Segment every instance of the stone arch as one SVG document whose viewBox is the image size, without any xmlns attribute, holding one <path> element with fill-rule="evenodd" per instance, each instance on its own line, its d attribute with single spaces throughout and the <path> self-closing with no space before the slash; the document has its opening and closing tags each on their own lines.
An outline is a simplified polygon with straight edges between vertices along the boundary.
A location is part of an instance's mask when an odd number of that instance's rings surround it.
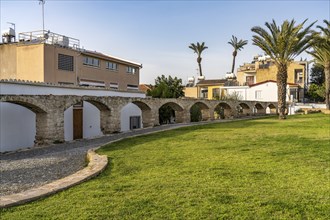
<svg viewBox="0 0 330 220">
<path fill-rule="evenodd" d="M 175 123 L 181 123 L 184 121 L 182 117 L 182 114 L 184 110 L 184 108 L 180 105 L 179 104 L 172 101 L 171 101 L 163 103 L 158 109 L 159 121 L 160 124 Z"/>
<path fill-rule="evenodd" d="M 142 101 L 132 101 L 132 103 L 139 107 L 141 109 L 142 113 L 142 121 L 143 127 L 150 127 L 154 125 L 155 116 L 154 115 L 150 106 L 146 103 Z"/>
<path fill-rule="evenodd" d="M 264 108 L 264 106 L 260 103 L 256 102 L 258 103 L 255 103 L 253 110 L 254 115 L 265 115 L 266 113 L 266 108 Z"/>
<path fill-rule="evenodd" d="M 19 105 L 24 107 L 28 109 L 37 114 L 38 113 L 47 113 L 47 111 L 45 107 L 40 104 L 41 103 L 35 100 L 37 99 L 33 98 L 29 98 L 17 96 L 12 96 L 14 97 L 7 96 L 9 97 L 1 97 L 0 102 L 6 102 Z"/>
<path fill-rule="evenodd" d="M 131 130 L 138 129 L 143 127 L 142 122 L 142 111 L 140 107 L 139 107 L 135 104 L 131 102 L 129 102 L 120 109 L 120 131 L 123 132 Z"/>
<path fill-rule="evenodd" d="M 276 114 L 277 114 L 277 110 L 276 106 L 272 103 L 270 103 L 269 105 L 268 103 L 266 110 L 266 114 L 273 114 L 271 115 Z"/>
<path fill-rule="evenodd" d="M 192 118 L 194 113 L 195 114 L 197 113 L 192 111 L 198 111 L 200 112 L 200 116 L 196 116 L 200 118 L 197 119 L 197 121 L 206 121 L 210 119 L 211 118 L 210 111 L 210 107 L 206 104 L 203 102 L 197 101 L 199 102 L 192 103 L 194 104 L 190 106 L 189 111 Z M 193 109 L 196 108 L 198 109 Z"/>
<path fill-rule="evenodd" d="M 108 134 L 113 132 L 111 121 L 111 117 L 112 109 L 107 105 L 105 97 L 97 97 L 84 96 L 80 97 L 73 97 L 65 102 L 65 106 L 64 115 L 64 126 L 65 140 L 70 140 L 74 139 L 73 134 L 75 127 L 73 120 L 73 111 L 80 109 L 83 111 L 82 120 L 82 138 L 88 138 Z"/>
<path fill-rule="evenodd" d="M 97 108 L 99 110 L 100 114 L 100 129 L 103 134 L 108 134 L 112 132 L 111 121 L 111 117 L 112 109 L 103 101 L 106 99 L 102 98 L 96 99 L 88 97 L 83 97 L 83 99 L 82 100 L 91 104 Z"/>
<path fill-rule="evenodd" d="M 1 97 L 1 102 L 5 102 L 18 105 L 28 109 L 34 113 L 35 113 L 35 132 L 34 145 L 40 145 L 46 143 L 49 138 L 45 133 L 48 129 L 48 111 L 45 107 L 41 105 L 42 101 L 39 99 L 38 101 L 38 96 L 34 97 L 26 97 L 15 96 L 11 97 L 6 97 L 8 98 Z"/>
<path fill-rule="evenodd" d="M 246 103 L 242 102 L 243 103 L 239 103 L 239 105 L 237 107 L 237 111 L 239 116 L 247 116 L 251 114 L 251 110 L 250 106 Z"/>
<path fill-rule="evenodd" d="M 13 151 L 24 148 L 32 147 L 36 144 L 37 128 L 37 117 L 39 122 L 42 114 L 47 114 L 44 110 L 37 106 L 27 103 L 21 102 L 1 101 L 0 104 L 0 133 L 1 139 L 0 148 L 0 152 Z M 42 135 L 40 134 L 41 130 L 38 130 L 38 136 Z M 41 125 L 41 123 L 38 124 Z"/>
<path fill-rule="evenodd" d="M 215 118 L 219 119 L 223 119 L 228 118 L 233 116 L 232 108 L 229 104 L 224 102 L 220 102 L 219 105 L 218 103 L 214 109 Z"/>
</svg>

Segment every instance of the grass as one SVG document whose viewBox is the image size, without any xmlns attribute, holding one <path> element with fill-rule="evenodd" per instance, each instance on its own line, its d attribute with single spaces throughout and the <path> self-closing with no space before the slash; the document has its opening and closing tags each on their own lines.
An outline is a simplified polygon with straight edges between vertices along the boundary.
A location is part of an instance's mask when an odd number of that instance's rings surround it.
<svg viewBox="0 0 330 220">
<path fill-rule="evenodd" d="M 282 121 L 271 118 L 190 127 L 127 139 L 104 147 L 97 152 L 108 155 L 109 164 L 106 170 L 97 178 L 45 199 L 17 207 L 1 210 L 0 219 L 329 219 L 330 213 L 330 172 L 330 153 L 329 149 L 330 139 L 330 117 L 322 114 L 291 116 L 288 120 Z"/>
</svg>

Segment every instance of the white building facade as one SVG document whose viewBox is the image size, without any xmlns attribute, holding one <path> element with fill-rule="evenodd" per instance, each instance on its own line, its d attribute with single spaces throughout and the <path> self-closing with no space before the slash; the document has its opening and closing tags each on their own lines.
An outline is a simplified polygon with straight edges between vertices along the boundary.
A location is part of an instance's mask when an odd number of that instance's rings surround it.
<svg viewBox="0 0 330 220">
<path fill-rule="evenodd" d="M 239 96 L 241 100 L 258 101 L 262 101 L 277 102 L 278 100 L 277 89 L 277 85 L 276 81 L 266 81 L 248 86 L 226 86 L 221 88 L 224 89 L 225 94 L 230 95 L 234 94 L 235 93 Z M 298 85 L 294 84 L 287 84 L 287 90 L 286 101 L 294 101 L 295 97 L 296 97 Z"/>
</svg>

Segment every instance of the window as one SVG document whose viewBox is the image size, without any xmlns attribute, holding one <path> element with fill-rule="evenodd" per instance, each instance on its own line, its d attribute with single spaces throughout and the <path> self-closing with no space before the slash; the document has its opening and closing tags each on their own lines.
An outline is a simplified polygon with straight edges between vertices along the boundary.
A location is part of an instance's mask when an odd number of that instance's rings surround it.
<svg viewBox="0 0 330 220">
<path fill-rule="evenodd" d="M 200 93 L 200 98 L 208 98 L 208 88 L 201 88 Z"/>
<path fill-rule="evenodd" d="M 126 72 L 128 73 L 135 74 L 136 72 L 136 68 L 129 66 L 126 68 Z"/>
<path fill-rule="evenodd" d="M 296 88 L 290 88 L 289 92 L 290 96 L 290 101 L 293 101 L 297 99 L 297 92 L 298 92 Z"/>
<path fill-rule="evenodd" d="M 113 89 L 118 89 L 119 85 L 118 87 L 118 83 L 110 83 L 110 88 Z"/>
<path fill-rule="evenodd" d="M 254 76 L 246 76 L 246 83 L 247 85 L 251 85 L 254 84 Z"/>
<path fill-rule="evenodd" d="M 212 98 L 219 98 L 220 96 L 220 88 L 213 88 L 212 91 Z"/>
<path fill-rule="evenodd" d="M 58 54 L 58 68 L 59 70 L 74 71 L 74 65 L 73 56 L 66 55 L 62 54 Z"/>
<path fill-rule="evenodd" d="M 117 63 L 110 62 L 106 62 L 106 68 L 110 70 L 118 70 L 118 66 Z"/>
<path fill-rule="evenodd" d="M 137 85 L 133 85 L 129 84 L 127 86 L 127 90 L 138 90 L 138 86 Z"/>
<path fill-rule="evenodd" d="M 100 62 L 99 59 L 91 57 L 84 57 L 83 60 L 83 64 L 86 65 L 91 66 L 98 67 L 100 66 Z"/>
<path fill-rule="evenodd" d="M 141 127 L 141 122 L 140 124 L 141 120 L 141 117 L 139 116 L 130 116 L 130 130 L 137 129 Z"/>
<path fill-rule="evenodd" d="M 256 92 L 255 90 L 255 98 L 256 100 L 261 99 L 261 93 L 262 91 L 261 90 L 257 90 Z"/>
<path fill-rule="evenodd" d="M 294 70 L 295 74 L 295 83 L 303 83 L 303 70 L 301 69 L 296 69 Z"/>
</svg>

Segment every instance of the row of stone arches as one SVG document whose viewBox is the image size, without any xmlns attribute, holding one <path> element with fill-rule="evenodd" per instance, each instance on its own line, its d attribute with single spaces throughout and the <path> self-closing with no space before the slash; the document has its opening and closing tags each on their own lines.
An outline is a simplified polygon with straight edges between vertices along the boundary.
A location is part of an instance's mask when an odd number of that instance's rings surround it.
<svg viewBox="0 0 330 220">
<path fill-rule="evenodd" d="M 21 106 L 28 109 L 35 114 L 35 138 L 34 142 L 36 145 L 48 143 L 60 142 L 70 140 L 67 136 L 67 131 L 71 132 L 72 125 L 64 118 L 73 113 L 67 113 L 68 111 L 79 107 L 79 103 L 87 103 L 92 109 L 90 115 L 93 116 L 93 127 L 98 127 L 98 130 L 94 130 L 94 135 L 103 135 L 122 131 L 123 122 L 121 112 L 128 106 L 135 109 L 135 115 L 141 123 L 141 127 L 148 127 L 168 123 L 188 123 L 194 121 L 200 121 L 215 120 L 234 117 L 240 117 L 245 115 L 262 114 L 267 114 L 266 108 L 272 109 L 268 113 L 276 113 L 276 106 L 272 103 L 236 102 L 231 103 L 200 100 L 182 99 L 155 99 L 135 98 L 113 97 L 75 96 L 54 96 L 50 95 L 28 96 L 2 95 L 0 101 L 10 103 Z M 170 109 L 170 120 L 165 121 L 161 118 L 163 117 L 161 109 L 166 108 Z M 197 119 L 192 117 L 194 108 L 198 110 Z"/>
</svg>

